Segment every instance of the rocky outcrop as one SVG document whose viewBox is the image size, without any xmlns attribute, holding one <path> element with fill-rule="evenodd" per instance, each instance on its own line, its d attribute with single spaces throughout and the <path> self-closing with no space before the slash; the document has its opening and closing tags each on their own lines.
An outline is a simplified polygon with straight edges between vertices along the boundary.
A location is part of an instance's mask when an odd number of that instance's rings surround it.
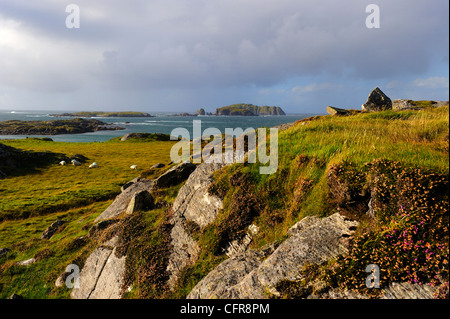
<svg viewBox="0 0 450 319">
<path fill-rule="evenodd" d="M 36 262 L 36 259 L 35 258 L 32 258 L 22 261 L 16 263 L 16 265 L 20 266 L 24 266 L 26 267 L 31 265 Z"/>
<path fill-rule="evenodd" d="M 197 260 L 200 249 L 198 245 L 188 233 L 185 226 L 187 221 L 196 222 L 201 228 L 214 221 L 217 216 L 218 211 L 222 208 L 223 203 L 219 198 L 208 193 L 208 187 L 213 181 L 212 176 L 215 171 L 223 167 L 223 164 L 209 163 L 201 163 L 189 177 L 185 184 L 181 188 L 172 206 L 173 214 L 170 222 L 173 224 L 171 235 L 171 242 L 173 249 L 169 259 L 167 270 L 170 274 L 169 287 L 173 287 L 176 282 L 180 270 L 189 265 L 193 264 Z"/>
<path fill-rule="evenodd" d="M 151 192 L 154 188 L 154 181 L 145 179 L 137 179 L 133 181 L 128 183 L 127 183 L 125 188 L 122 186 L 122 192 L 117 196 L 112 204 L 101 214 L 95 219 L 95 223 L 96 222 L 117 217 L 123 213 L 126 212 L 131 200 L 133 199 L 135 194 L 144 191 Z"/>
<path fill-rule="evenodd" d="M 392 109 L 392 102 L 390 98 L 386 95 L 377 87 L 371 92 L 366 102 L 362 106 L 362 110 L 365 111 L 380 111 L 390 109 Z"/>
<path fill-rule="evenodd" d="M 301 271 L 303 266 L 314 264 L 319 265 L 347 251 L 348 239 L 352 234 L 358 223 L 347 219 L 338 213 L 326 218 L 310 217 L 305 218 L 291 228 L 288 238 L 271 253 L 271 248 L 265 251 L 248 251 L 224 261 L 197 284 L 187 298 L 224 298 L 243 299 L 247 298 L 256 299 L 268 298 L 269 294 L 277 295 L 276 284 L 282 280 L 297 280 L 303 277 Z"/>
<path fill-rule="evenodd" d="M 408 100 L 398 99 L 392 101 L 392 109 L 396 111 L 411 109 L 412 109 L 417 107 Z"/>
<path fill-rule="evenodd" d="M 331 115 L 348 115 L 350 112 L 348 110 L 340 108 L 337 108 L 332 106 L 328 106 L 327 109 L 327 113 Z"/>
<path fill-rule="evenodd" d="M 179 191 L 179 192 L 173 204 L 174 215 L 181 216 L 196 223 L 201 227 L 203 227 L 214 221 L 217 215 L 217 212 L 221 209 L 223 204 L 220 198 L 213 196 L 208 193 L 208 187 L 213 181 L 212 176 L 215 171 L 223 167 L 223 164 L 213 163 L 204 163 L 199 165 L 195 171 L 191 174 L 186 182 Z"/>
<path fill-rule="evenodd" d="M 204 109 L 202 108 L 201 108 L 197 110 L 196 113 L 198 115 L 205 115 L 206 113 Z"/>
<path fill-rule="evenodd" d="M 156 169 L 161 168 L 165 166 L 165 164 L 161 163 L 156 163 L 158 164 L 154 164 L 151 168 L 152 169 Z"/>
<path fill-rule="evenodd" d="M 424 285 L 413 283 L 409 283 L 405 282 L 403 283 L 391 283 L 388 287 L 381 289 L 379 299 L 434 299 L 437 291 L 439 287 L 435 287 L 428 285 Z M 311 294 L 313 295 L 308 296 L 308 299 L 366 299 L 370 298 L 366 295 L 361 294 L 353 290 L 330 289 L 329 291 L 317 295 Z"/>
<path fill-rule="evenodd" d="M 254 224 L 251 224 L 248 228 L 248 232 L 241 238 L 233 241 L 229 244 L 225 251 L 225 253 L 228 257 L 232 257 L 242 253 L 246 251 L 251 243 L 253 239 L 253 238 L 259 231 L 259 227 Z"/>
<path fill-rule="evenodd" d="M 117 237 L 115 237 L 97 248 L 87 259 L 79 277 L 79 288 L 74 288 L 71 293 L 71 299 L 119 299 L 121 296 L 121 290 L 123 282 L 123 276 L 125 272 L 125 265 L 126 255 L 119 258 L 115 254 L 117 242 Z"/>
<path fill-rule="evenodd" d="M 173 167 L 168 170 L 163 174 L 154 180 L 154 188 L 161 188 L 173 186 L 178 184 L 187 179 L 190 175 L 196 168 L 196 165 L 189 162 L 183 162 Z"/>
<path fill-rule="evenodd" d="M 94 250 L 87 259 L 80 273 L 80 287 L 72 289 L 71 298 L 76 299 L 116 299 L 121 298 L 124 280 L 126 255 L 118 257 L 116 250 L 120 243 L 117 235 Z M 154 199 L 151 193 L 157 183 L 161 187 L 175 185 L 186 179 L 196 166 L 190 163 L 183 163 L 176 166 L 161 176 L 156 181 L 137 178 L 123 185 L 121 192 L 110 206 L 94 221 L 98 223 L 94 225 L 89 233 L 90 236 L 95 236 L 120 220 L 118 217 L 124 213 L 131 214 L 139 210 L 152 210 L 155 206 Z M 198 252 L 194 242 L 190 242 L 189 235 L 185 232 L 182 221 L 175 221 L 173 233 L 177 240 L 173 243 L 176 254 L 175 258 L 181 258 L 183 263 L 190 260 L 185 256 L 197 256 Z M 195 179 L 195 184 L 199 179 Z M 196 187 L 190 183 L 191 187 Z"/>
</svg>

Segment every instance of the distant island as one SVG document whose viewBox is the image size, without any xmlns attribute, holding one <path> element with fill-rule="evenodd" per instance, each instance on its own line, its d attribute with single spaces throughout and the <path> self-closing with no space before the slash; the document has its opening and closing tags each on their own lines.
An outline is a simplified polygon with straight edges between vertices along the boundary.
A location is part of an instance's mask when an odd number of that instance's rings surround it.
<svg viewBox="0 0 450 319">
<path fill-rule="evenodd" d="M 135 112 L 127 111 L 125 112 L 82 112 L 68 113 L 54 114 L 50 114 L 50 116 L 57 117 L 155 117 L 147 113 L 141 112 Z"/>
<path fill-rule="evenodd" d="M 242 104 L 235 104 L 219 108 L 217 108 L 215 114 L 220 116 L 224 115 L 239 116 L 250 116 L 269 115 L 273 116 L 286 115 L 284 111 L 280 107 L 276 106 L 258 106 L 251 104 L 246 104 L 240 103 Z"/>
<path fill-rule="evenodd" d="M 28 121 L 12 120 L 0 122 L 0 135 L 48 135 L 71 134 L 83 133 L 107 130 L 123 130 L 124 128 L 113 125 L 94 119 L 74 118 L 76 119 L 62 120 L 40 121 Z"/>
</svg>

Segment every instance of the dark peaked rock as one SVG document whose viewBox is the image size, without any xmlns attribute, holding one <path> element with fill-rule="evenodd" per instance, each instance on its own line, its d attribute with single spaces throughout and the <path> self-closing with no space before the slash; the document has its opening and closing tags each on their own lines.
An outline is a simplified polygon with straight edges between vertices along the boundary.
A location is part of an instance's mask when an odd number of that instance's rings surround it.
<svg viewBox="0 0 450 319">
<path fill-rule="evenodd" d="M 392 103 L 391 99 L 387 96 L 377 87 L 376 87 L 370 94 L 365 104 L 362 105 L 362 110 L 365 111 L 380 111 L 390 109 L 392 109 Z"/>
</svg>

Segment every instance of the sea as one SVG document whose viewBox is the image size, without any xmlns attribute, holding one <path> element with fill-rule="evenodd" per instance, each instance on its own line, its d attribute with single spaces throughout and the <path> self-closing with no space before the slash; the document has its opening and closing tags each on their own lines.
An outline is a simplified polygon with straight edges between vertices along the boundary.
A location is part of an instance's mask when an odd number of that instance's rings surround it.
<svg viewBox="0 0 450 319">
<path fill-rule="evenodd" d="M 241 128 L 244 130 L 248 128 L 271 127 L 292 122 L 312 116 L 317 114 L 288 114 L 284 116 L 215 116 L 211 115 L 199 116 L 177 116 L 176 113 L 162 112 L 149 113 L 155 117 L 123 117 L 119 118 L 103 117 L 93 117 L 104 122 L 116 125 L 124 128 L 124 130 L 106 131 L 100 131 L 88 133 L 53 135 L 49 136 L 37 135 L 0 135 L 0 139 L 15 139 L 31 137 L 50 137 L 53 141 L 68 142 L 103 142 L 115 137 L 119 137 L 132 132 L 141 133 L 158 133 L 171 134 L 172 130 L 176 128 L 186 128 L 192 136 L 193 132 L 193 121 L 201 120 L 202 133 L 206 128 L 216 128 L 224 133 L 226 128 Z M 60 119 L 70 119 L 73 117 L 53 117 L 51 114 L 63 113 L 55 111 L 28 111 L 0 110 L 0 121 L 13 120 L 20 120 L 27 121 L 37 120 L 42 121 Z M 64 113 L 71 113 L 78 111 L 64 111 Z"/>
</svg>

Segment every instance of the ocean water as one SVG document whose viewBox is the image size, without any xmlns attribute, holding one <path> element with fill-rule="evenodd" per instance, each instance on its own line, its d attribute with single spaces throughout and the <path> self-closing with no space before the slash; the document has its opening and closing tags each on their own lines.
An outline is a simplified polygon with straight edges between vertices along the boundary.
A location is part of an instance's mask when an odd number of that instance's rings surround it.
<svg viewBox="0 0 450 319">
<path fill-rule="evenodd" d="M 101 131 L 90 133 L 55 135 L 48 136 L 38 135 L 0 135 L 0 139 L 5 139 L 33 137 L 51 137 L 54 141 L 75 142 L 103 142 L 115 137 L 119 137 L 131 132 L 148 133 L 161 133 L 170 134 L 174 128 L 186 128 L 190 133 L 192 138 L 193 120 L 201 120 L 202 132 L 207 128 L 216 128 L 224 133 L 226 128 L 241 128 L 244 130 L 248 128 L 271 127 L 283 124 L 290 123 L 316 114 L 289 114 L 285 116 L 257 116 L 253 117 L 239 116 L 174 116 L 173 113 L 150 113 L 156 117 L 133 117 L 113 118 L 99 117 L 95 118 L 107 123 L 115 124 L 126 129 L 123 130 L 111 131 Z M 26 111 L 0 110 L 0 121 L 13 120 L 39 120 L 70 119 L 70 117 L 51 117 L 50 114 L 63 113 L 55 111 Z M 75 111 L 63 111 L 66 112 L 77 112 Z"/>
</svg>

